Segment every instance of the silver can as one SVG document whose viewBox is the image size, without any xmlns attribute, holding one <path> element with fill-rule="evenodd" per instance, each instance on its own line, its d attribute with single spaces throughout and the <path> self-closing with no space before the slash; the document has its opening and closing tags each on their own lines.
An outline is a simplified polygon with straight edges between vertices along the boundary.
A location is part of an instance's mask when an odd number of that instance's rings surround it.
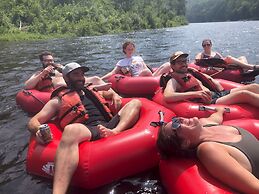
<svg viewBox="0 0 259 194">
<path fill-rule="evenodd" d="M 52 135 L 49 127 L 48 124 L 43 124 L 39 126 L 39 129 L 41 134 L 44 141 L 44 142 L 48 143 L 49 142 L 52 140 Z"/>
</svg>

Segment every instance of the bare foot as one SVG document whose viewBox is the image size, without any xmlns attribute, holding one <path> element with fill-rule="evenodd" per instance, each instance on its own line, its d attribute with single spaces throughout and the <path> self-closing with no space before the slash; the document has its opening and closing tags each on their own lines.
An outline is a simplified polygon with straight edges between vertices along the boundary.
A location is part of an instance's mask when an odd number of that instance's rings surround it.
<svg viewBox="0 0 259 194">
<path fill-rule="evenodd" d="M 98 131 L 99 129 L 100 135 L 102 138 L 111 136 L 116 135 L 116 132 L 101 125 L 98 125 L 97 127 Z"/>
</svg>

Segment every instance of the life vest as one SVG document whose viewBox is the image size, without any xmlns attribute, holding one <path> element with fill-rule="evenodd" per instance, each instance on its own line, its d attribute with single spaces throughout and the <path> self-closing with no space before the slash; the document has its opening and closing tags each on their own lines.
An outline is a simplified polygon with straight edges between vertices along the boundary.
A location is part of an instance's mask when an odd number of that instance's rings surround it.
<svg viewBox="0 0 259 194">
<path fill-rule="evenodd" d="M 177 74 L 175 73 L 171 73 L 172 78 L 174 78 L 178 83 L 181 87 L 179 88 L 179 92 L 197 91 L 202 90 L 202 88 L 201 88 L 199 83 L 196 78 L 192 75 L 188 73 L 186 76 L 187 77 L 181 77 Z"/>
<path fill-rule="evenodd" d="M 40 91 L 45 92 L 50 92 L 54 91 L 54 87 L 51 76 L 47 75 L 38 82 L 35 88 Z"/>
<path fill-rule="evenodd" d="M 160 86 L 164 89 L 165 89 L 167 82 L 172 78 L 173 78 L 178 82 L 181 87 L 179 92 L 196 91 L 202 90 L 197 80 L 196 79 L 200 80 L 204 86 L 208 88 L 211 91 L 218 92 L 220 91 L 217 86 L 213 81 L 197 70 L 192 68 L 188 68 L 188 72 L 186 77 L 183 78 L 181 77 L 176 73 L 172 73 L 164 75 L 161 76 L 160 81 Z"/>
<path fill-rule="evenodd" d="M 209 78 L 202 73 L 196 69 L 192 68 L 188 68 L 188 71 L 196 78 L 201 81 L 204 86 L 206 87 L 211 91 L 215 92 L 219 92 L 221 91 L 212 79 Z"/>
<path fill-rule="evenodd" d="M 51 98 L 58 96 L 61 101 L 61 107 L 58 113 L 58 117 L 60 124 L 60 125 L 63 129 L 66 125 L 74 123 L 83 123 L 88 120 L 89 117 L 87 113 L 87 109 L 88 108 L 83 105 L 79 95 L 76 91 L 69 89 L 66 87 L 61 87 L 57 89 L 52 93 Z M 87 96 L 93 101 L 96 106 L 100 111 L 104 117 L 106 121 L 109 121 L 112 117 L 112 115 L 107 103 L 104 98 L 103 98 L 96 92 L 85 87 L 84 92 L 88 94 Z"/>
</svg>

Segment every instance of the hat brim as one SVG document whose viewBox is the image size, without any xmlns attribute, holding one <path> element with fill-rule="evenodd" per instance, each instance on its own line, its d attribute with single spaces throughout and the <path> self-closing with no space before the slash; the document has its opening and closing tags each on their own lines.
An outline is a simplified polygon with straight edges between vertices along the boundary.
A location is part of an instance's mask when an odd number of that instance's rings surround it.
<svg viewBox="0 0 259 194">
<path fill-rule="evenodd" d="M 181 54 L 175 57 L 173 60 L 174 61 L 179 58 L 183 56 L 184 57 L 188 57 L 190 55 L 186 53 L 182 53 L 184 54 Z"/>
<path fill-rule="evenodd" d="M 89 71 L 89 68 L 85 66 L 80 66 L 82 67 L 78 67 L 81 69 L 85 72 Z"/>
</svg>

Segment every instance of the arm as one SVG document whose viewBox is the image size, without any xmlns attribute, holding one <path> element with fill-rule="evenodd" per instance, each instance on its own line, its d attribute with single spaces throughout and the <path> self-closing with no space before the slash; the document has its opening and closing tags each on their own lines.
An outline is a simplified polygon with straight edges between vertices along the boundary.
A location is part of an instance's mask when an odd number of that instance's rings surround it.
<svg viewBox="0 0 259 194">
<path fill-rule="evenodd" d="M 166 87 L 164 91 L 164 98 L 167 103 L 176 102 L 181 101 L 188 100 L 196 98 L 201 98 L 204 103 L 207 102 L 208 104 L 211 100 L 211 97 L 210 92 L 204 90 L 200 91 L 179 92 L 177 92 L 177 86 L 178 84 L 176 80 L 172 79 L 170 79 L 167 83 Z"/>
<path fill-rule="evenodd" d="M 27 89 L 31 89 L 35 88 L 39 81 L 43 78 L 48 74 L 53 71 L 53 66 L 49 66 L 47 67 L 40 72 L 38 72 L 31 76 L 25 83 L 25 84 L 24 88 Z"/>
<path fill-rule="evenodd" d="M 112 100 L 111 105 L 113 105 L 116 111 L 119 111 L 121 107 L 121 102 L 122 104 L 121 98 L 116 92 L 112 90 L 107 90 L 109 91 L 99 91 L 99 93 L 107 100 L 111 100 L 111 102 Z"/>
<path fill-rule="evenodd" d="M 52 119 L 56 114 L 56 113 L 59 108 L 59 99 L 57 98 L 53 98 L 44 106 L 42 110 L 33 117 L 32 117 L 28 123 L 28 129 L 31 133 L 31 134 L 35 135 L 37 140 L 41 143 L 44 143 L 39 132 L 39 127 L 40 125 L 45 123 Z"/>
<path fill-rule="evenodd" d="M 113 70 L 102 77 L 100 78 L 103 80 L 108 80 L 111 76 L 120 72 L 120 67 L 116 66 Z"/>
<path fill-rule="evenodd" d="M 214 111 L 217 111 L 212 114 L 207 118 L 201 118 L 200 121 L 202 125 L 211 124 L 222 124 L 224 115 L 225 109 L 224 107 L 218 107 L 214 109 L 216 110 Z"/>
</svg>

